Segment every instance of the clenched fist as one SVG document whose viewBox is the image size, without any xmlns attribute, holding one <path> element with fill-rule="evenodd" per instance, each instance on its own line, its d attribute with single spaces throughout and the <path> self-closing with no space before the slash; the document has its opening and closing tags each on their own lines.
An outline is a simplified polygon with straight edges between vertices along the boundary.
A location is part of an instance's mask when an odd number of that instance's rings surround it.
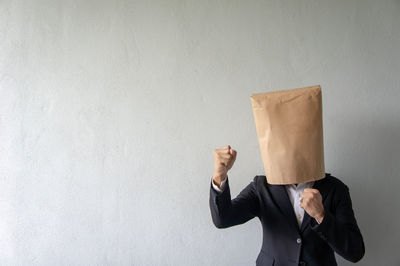
<svg viewBox="0 0 400 266">
<path fill-rule="evenodd" d="M 304 209 L 311 217 L 315 218 L 318 222 L 319 223 L 321 223 L 324 217 L 324 207 L 322 201 L 322 197 L 320 193 L 317 189 L 306 188 L 305 190 L 304 188 L 304 193 L 300 195 L 301 198 L 301 202 L 300 207 Z"/>
<path fill-rule="evenodd" d="M 236 159 L 237 152 L 234 150 L 228 145 L 221 148 L 219 148 L 214 150 L 214 172 L 213 179 L 215 184 L 219 187 L 222 181 L 226 179 L 227 177 L 227 173 L 232 167 Z"/>
</svg>

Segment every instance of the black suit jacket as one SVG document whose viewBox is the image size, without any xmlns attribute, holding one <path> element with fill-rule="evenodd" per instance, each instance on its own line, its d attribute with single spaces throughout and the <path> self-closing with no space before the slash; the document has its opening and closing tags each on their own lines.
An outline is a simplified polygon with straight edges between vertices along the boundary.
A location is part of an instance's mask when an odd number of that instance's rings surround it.
<svg viewBox="0 0 400 266">
<path fill-rule="evenodd" d="M 323 221 L 319 224 L 305 212 L 301 228 L 299 228 L 290 200 L 284 185 L 271 185 L 267 183 L 265 176 L 256 176 L 251 183 L 244 188 L 235 199 L 231 200 L 228 178 L 225 189 L 221 192 L 214 190 L 211 183 L 209 201 L 212 219 L 216 227 L 225 228 L 244 223 L 256 216 L 260 219 L 263 231 L 263 241 L 261 250 L 256 260 L 256 265 L 309 265 L 322 266 L 337 265 L 334 254 L 335 252 L 347 260 L 357 262 L 363 257 L 365 250 L 363 239 L 355 219 L 348 187 L 335 177 L 327 173 L 324 178 L 315 182 L 313 187 L 321 192 L 325 213 Z"/>
</svg>

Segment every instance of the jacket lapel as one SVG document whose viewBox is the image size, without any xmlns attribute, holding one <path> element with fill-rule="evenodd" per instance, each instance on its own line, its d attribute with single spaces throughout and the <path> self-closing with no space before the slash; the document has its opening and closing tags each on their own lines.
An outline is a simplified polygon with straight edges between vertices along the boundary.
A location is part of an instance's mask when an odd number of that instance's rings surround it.
<svg viewBox="0 0 400 266">
<path fill-rule="evenodd" d="M 300 231 L 303 232 L 309 223 L 310 223 L 311 219 L 314 219 L 305 211 L 304 210 L 304 214 L 303 221 L 302 222 Z"/>
<path fill-rule="evenodd" d="M 293 208 L 293 206 L 292 206 L 288 195 L 286 189 L 284 185 L 270 185 L 270 189 L 272 196 L 275 200 L 276 203 L 281 211 L 287 218 L 287 219 L 292 226 L 298 230 L 299 230 L 298 225 Z"/>
</svg>

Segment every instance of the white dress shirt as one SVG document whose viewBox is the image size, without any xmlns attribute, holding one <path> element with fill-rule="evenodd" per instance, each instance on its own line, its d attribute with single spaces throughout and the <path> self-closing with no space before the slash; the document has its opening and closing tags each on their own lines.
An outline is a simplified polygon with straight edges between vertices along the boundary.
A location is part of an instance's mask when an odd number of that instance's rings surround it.
<svg viewBox="0 0 400 266">
<path fill-rule="evenodd" d="M 296 186 L 295 184 L 285 185 L 285 187 L 291 203 L 293 207 L 294 211 L 298 224 L 298 225 L 300 229 L 304 216 L 304 211 L 305 210 L 300 207 L 300 196 L 304 191 L 305 188 L 312 188 L 314 184 L 314 181 L 309 181 L 311 182 L 300 183 Z M 221 182 L 220 188 L 212 181 L 212 185 L 215 190 L 219 192 L 223 191 L 226 185 L 226 183 L 227 177 L 225 180 Z M 317 221 L 318 225 L 320 223 L 315 219 Z"/>
</svg>

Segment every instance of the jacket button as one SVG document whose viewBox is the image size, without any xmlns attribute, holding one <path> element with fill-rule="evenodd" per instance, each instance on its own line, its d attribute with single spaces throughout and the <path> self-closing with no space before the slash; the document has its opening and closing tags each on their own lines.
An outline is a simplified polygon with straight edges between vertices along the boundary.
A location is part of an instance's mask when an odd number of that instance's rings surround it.
<svg viewBox="0 0 400 266">
<path fill-rule="evenodd" d="M 298 239 L 296 240 L 299 245 L 301 242 L 302 242 L 300 238 L 296 238 Z"/>
</svg>

